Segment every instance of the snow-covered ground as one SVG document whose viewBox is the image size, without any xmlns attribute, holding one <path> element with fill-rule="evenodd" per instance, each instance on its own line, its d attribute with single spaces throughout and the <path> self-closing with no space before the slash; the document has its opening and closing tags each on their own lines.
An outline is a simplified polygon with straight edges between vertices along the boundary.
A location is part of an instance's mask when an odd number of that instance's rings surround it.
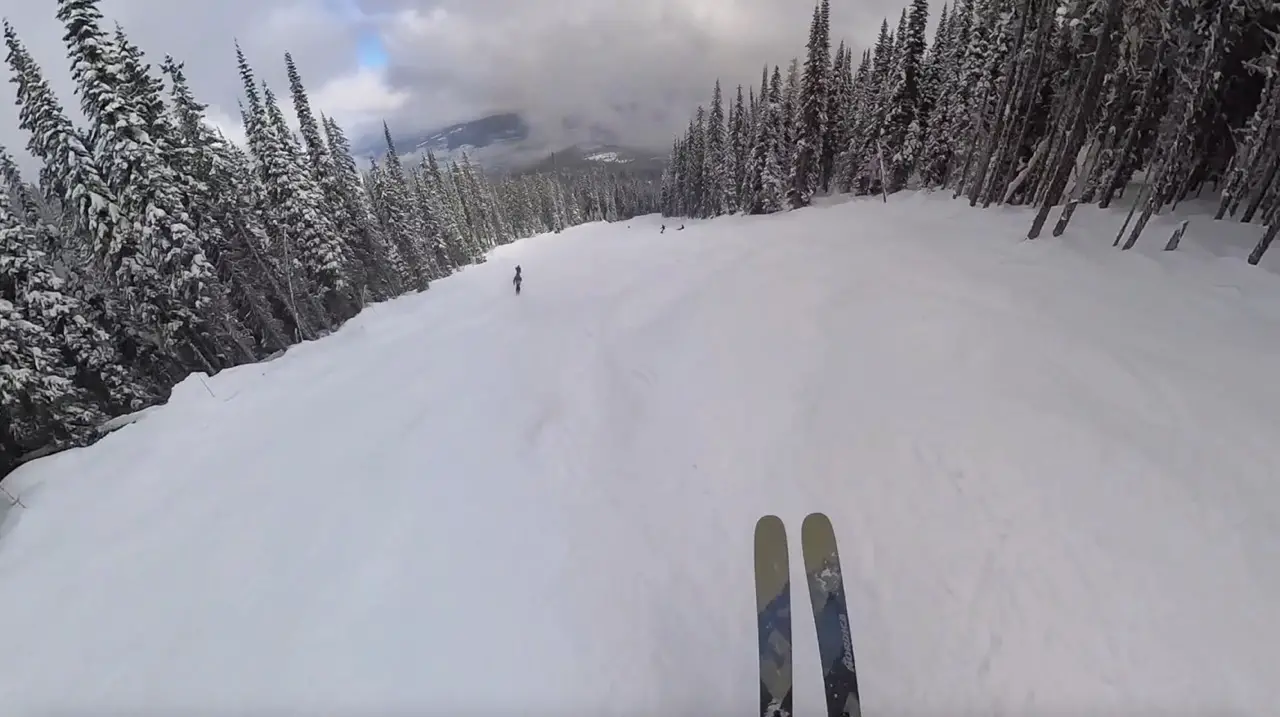
<svg viewBox="0 0 1280 717">
<path fill-rule="evenodd" d="M 1178 253 L 1158 252 L 1175 223 L 1156 220 L 1137 251 L 1110 248 L 1121 215 L 1082 209 L 1065 237 L 1021 242 L 1030 216 L 1019 210 L 976 210 L 939 196 L 900 195 L 759 218 L 722 218 L 659 235 L 660 217 L 586 226 L 517 243 L 423 293 L 371 308 L 335 335 L 268 362 L 181 384 L 171 401 L 90 448 L 35 461 L 4 482 L 27 506 L 11 511 L 0 539 L 0 710 L 7 714 L 314 714 L 751 715 L 758 709 L 751 529 L 761 513 L 779 513 L 795 535 L 807 511 L 827 511 L 842 543 L 865 715 L 1272 714 L 1280 699 L 1280 333 L 1280 276 L 1241 261 L 1258 229 L 1197 219 Z M 823 714 L 812 622 L 800 601 L 795 616 L 797 714 Z M 509 275 L 522 264 L 524 295 L 513 296 Z"/>
<path fill-rule="evenodd" d="M 633 160 L 623 158 L 616 152 L 610 151 L 592 154 L 586 157 L 587 160 L 611 163 L 628 163 Z"/>
</svg>

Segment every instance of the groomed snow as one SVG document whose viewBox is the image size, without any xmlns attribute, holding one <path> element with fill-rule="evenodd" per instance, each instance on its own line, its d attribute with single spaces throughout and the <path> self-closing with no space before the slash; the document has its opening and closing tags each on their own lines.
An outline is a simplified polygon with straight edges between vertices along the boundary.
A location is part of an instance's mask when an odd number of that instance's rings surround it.
<svg viewBox="0 0 1280 717">
<path fill-rule="evenodd" d="M 265 363 L 182 383 L 171 401 L 91 447 L 30 463 L 3 484 L 26 505 L 9 513 L 0 543 L 0 709 L 6 714 L 156 714 L 751 715 L 758 709 L 751 549 L 753 522 L 766 511 L 781 514 L 795 538 L 806 512 L 827 511 L 841 540 L 865 715 L 1274 714 L 1280 695 L 1280 431 L 1280 276 L 1240 260 L 1259 229 L 1197 219 L 1178 253 L 1157 252 L 1175 223 L 1155 220 L 1137 251 L 1120 253 L 1109 246 L 1122 215 L 1082 209 L 1064 238 L 1021 242 L 1030 216 L 1019 210 L 978 210 L 940 196 L 900 195 L 759 218 L 722 218 L 659 234 L 660 217 L 586 226 L 517 243 L 423 293 L 371 308 L 335 335 Z M 795 614 L 797 715 L 823 714 L 812 622 L 800 599 Z M 524 267 L 524 295 L 511 293 L 514 264 Z"/>
</svg>

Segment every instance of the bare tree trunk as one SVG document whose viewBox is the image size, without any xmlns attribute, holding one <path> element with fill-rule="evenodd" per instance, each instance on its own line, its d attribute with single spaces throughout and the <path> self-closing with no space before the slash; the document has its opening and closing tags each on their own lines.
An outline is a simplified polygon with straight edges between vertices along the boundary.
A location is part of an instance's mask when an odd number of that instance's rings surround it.
<svg viewBox="0 0 1280 717">
<path fill-rule="evenodd" d="M 1019 173 L 1008 182 L 1004 195 L 1001 200 L 1001 204 L 1008 204 L 1014 195 L 1019 190 L 1047 153 L 1049 139 L 1046 137 L 1040 141 L 1026 165 Z"/>
<path fill-rule="evenodd" d="M 887 186 L 884 161 L 883 160 L 883 143 L 877 140 L 877 155 L 880 172 L 880 180 L 883 200 L 886 204 L 888 203 L 887 192 Z"/>
<path fill-rule="evenodd" d="M 989 207 L 995 196 L 998 189 L 1003 188 L 1001 203 L 1007 203 L 1014 192 L 1013 184 L 1015 180 L 1017 154 L 1026 141 L 1031 122 L 1030 117 L 1036 102 L 1040 87 L 1049 43 L 1050 31 L 1057 6 L 1047 2 L 1042 5 L 1040 11 L 1041 19 L 1033 52 L 1036 59 L 1035 71 L 1030 77 L 1028 84 L 1020 91 L 1020 97 L 1025 98 L 1020 115 L 1019 127 L 1014 142 L 1006 148 L 1014 153 L 1014 158 L 1008 161 L 1008 167 L 999 185 L 993 184 L 989 189 L 984 200 L 983 208 Z M 1039 156 L 1040 148 L 1048 146 L 1042 142 L 1036 147 L 1023 172 L 1017 175 L 1020 186 L 1029 175 L 1028 171 L 1036 164 L 1035 159 Z"/>
<path fill-rule="evenodd" d="M 1116 125 L 1110 124 L 1105 138 L 1096 156 L 1090 165 L 1090 170 L 1076 197 L 1081 201 L 1085 203 L 1091 203 L 1096 195 L 1099 182 L 1111 159 L 1114 155 L 1116 140 Z"/>
<path fill-rule="evenodd" d="M 1121 247 L 1122 250 L 1129 250 L 1133 247 L 1145 228 L 1160 201 L 1160 188 L 1166 184 L 1176 165 L 1176 158 L 1171 147 L 1170 151 L 1164 154 L 1159 166 L 1160 170 L 1155 181 L 1149 182 L 1146 188 L 1145 201 L 1135 203 L 1134 210 L 1140 204 L 1144 205 L 1142 211 L 1128 238 Z"/>
<path fill-rule="evenodd" d="M 1257 265 L 1261 260 L 1278 233 L 1280 233 L 1280 222 L 1272 222 L 1268 227 L 1251 253 L 1248 258 L 1248 263 L 1252 265 Z"/>
<path fill-rule="evenodd" d="M 1155 90 L 1164 67 L 1167 45 L 1167 41 L 1161 41 L 1147 81 L 1143 96 L 1139 103 L 1138 114 L 1129 126 L 1110 175 L 1101 193 L 1099 207 L 1105 209 L 1109 207 L 1114 198 L 1124 174 L 1124 170 L 1136 139 L 1140 125 L 1145 121 L 1150 105 L 1154 98 Z"/>
<path fill-rule="evenodd" d="M 1010 96 L 1014 86 L 1014 80 L 1022 75 L 1022 65 L 1017 61 L 1023 46 L 1027 25 L 1031 18 L 1032 0 L 1022 0 L 1022 10 L 1015 39 L 1007 59 L 996 111 L 996 121 L 987 137 L 984 149 L 976 167 L 976 173 L 969 187 L 969 205 L 974 208 L 986 181 L 992 157 L 996 152 L 1012 110 L 1010 106 Z"/>
<path fill-rule="evenodd" d="M 1037 176 L 1033 188 L 1033 203 L 1038 204 L 1042 202 L 1047 194 L 1049 182 L 1052 178 L 1052 168 L 1057 167 L 1061 161 L 1062 149 L 1065 139 L 1065 134 L 1062 128 L 1064 124 L 1068 124 L 1069 111 L 1068 104 L 1063 101 L 1058 102 L 1049 124 L 1051 129 L 1048 133 L 1049 140 L 1047 168 L 1050 168 L 1048 173 Z M 1083 81 L 1078 78 L 1069 83 L 1073 90 Z"/>
<path fill-rule="evenodd" d="M 1039 236 L 1052 206 L 1060 200 L 1078 151 L 1084 140 L 1090 120 L 1099 101 L 1100 93 L 1114 45 L 1114 36 L 1120 20 L 1124 0 L 1107 0 L 1105 16 L 1099 35 L 1099 42 L 1092 59 L 1078 113 L 1064 148 L 1063 156 L 1057 167 L 1043 203 L 1028 233 L 1028 239 L 1034 239 Z"/>
<path fill-rule="evenodd" d="M 968 181 L 970 172 L 978 146 L 979 139 L 983 134 L 981 128 L 985 118 L 985 109 L 992 90 L 991 83 L 985 81 L 981 99 L 974 107 L 972 122 L 972 135 L 962 168 L 959 175 L 953 198 L 959 198 L 965 191 Z M 986 23 L 986 17 L 981 20 Z"/>
<path fill-rule="evenodd" d="M 1181 240 L 1185 233 L 1189 223 L 1189 220 L 1184 219 L 1171 236 L 1165 248 L 1166 251 L 1173 251 L 1177 249 Z"/>
<path fill-rule="evenodd" d="M 1246 223 L 1251 222 L 1254 215 L 1259 209 L 1270 190 L 1280 170 L 1280 155 L 1274 153 L 1270 158 L 1265 171 L 1265 177 L 1247 206 L 1240 220 Z"/>
<path fill-rule="evenodd" d="M 270 267 L 261 254 L 260 248 L 254 245 L 256 240 L 237 220 L 235 226 L 243 241 L 252 253 L 256 262 L 277 295 L 282 297 L 286 294 L 277 284 Z M 286 277 L 289 285 L 287 294 L 289 299 L 286 305 L 299 335 L 295 339 L 309 340 L 317 337 L 298 310 L 292 286 L 292 273 L 286 266 Z"/>
</svg>

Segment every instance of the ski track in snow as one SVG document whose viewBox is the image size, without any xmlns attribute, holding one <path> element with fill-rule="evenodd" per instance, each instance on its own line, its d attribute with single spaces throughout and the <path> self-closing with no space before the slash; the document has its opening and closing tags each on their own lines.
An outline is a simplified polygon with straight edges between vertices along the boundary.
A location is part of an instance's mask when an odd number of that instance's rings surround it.
<svg viewBox="0 0 1280 717">
<path fill-rule="evenodd" d="M 1268 379 L 1280 349 L 1280 279 L 1264 270 L 1188 252 L 1164 256 L 1109 248 L 1120 215 L 1081 210 L 1065 238 L 1018 243 L 1028 217 L 1023 211 L 981 211 L 920 194 L 756 218 L 726 217 L 659 235 L 657 217 L 590 225 L 515 243 L 425 292 L 371 308 L 332 337 L 295 348 L 276 360 L 182 383 L 169 403 L 91 447 L 40 460 L 5 481 L 27 506 L 10 514 L 0 545 L 0 701 L 8 715 L 67 712 L 358 713 L 673 715 L 753 714 L 758 706 L 750 531 L 761 513 L 780 514 L 791 538 L 793 586 L 803 585 L 798 529 L 808 511 L 826 511 L 840 541 L 865 714 L 1264 714 L 1279 704 L 1280 587 L 1280 389 Z M 812 619 L 799 598 L 794 614 L 796 713 L 824 713 Z M 525 267 L 525 293 L 511 296 L 510 269 Z"/>
</svg>

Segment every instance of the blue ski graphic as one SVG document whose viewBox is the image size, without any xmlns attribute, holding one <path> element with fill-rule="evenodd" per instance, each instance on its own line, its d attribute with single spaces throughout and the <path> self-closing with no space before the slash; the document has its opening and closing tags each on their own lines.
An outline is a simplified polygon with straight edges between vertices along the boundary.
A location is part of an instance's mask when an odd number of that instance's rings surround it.
<svg viewBox="0 0 1280 717">
<path fill-rule="evenodd" d="M 790 582 L 788 551 L 785 527 L 777 516 L 765 515 L 756 523 L 754 548 L 756 599 L 759 643 L 760 713 L 762 717 L 790 717 L 792 704 L 792 640 Z"/>
<path fill-rule="evenodd" d="M 819 654 L 822 667 L 828 717 L 860 717 L 860 701 L 846 599 L 836 537 L 830 521 L 823 513 L 813 513 L 805 518 L 801 530 L 802 552 L 819 647 Z"/>
</svg>

